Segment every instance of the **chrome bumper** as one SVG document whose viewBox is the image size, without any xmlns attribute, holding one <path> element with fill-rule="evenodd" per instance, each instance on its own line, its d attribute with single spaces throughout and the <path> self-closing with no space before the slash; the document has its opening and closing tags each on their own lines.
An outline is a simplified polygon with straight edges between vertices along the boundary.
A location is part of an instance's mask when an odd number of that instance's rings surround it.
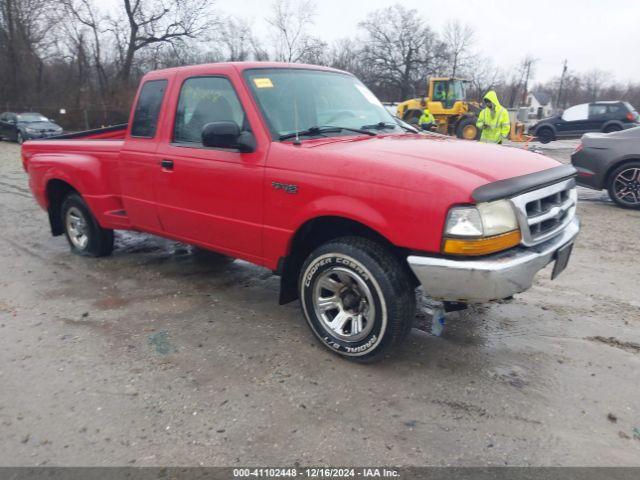
<svg viewBox="0 0 640 480">
<path fill-rule="evenodd" d="M 577 216 L 556 236 L 538 245 L 530 247 L 520 247 L 501 253 L 478 259 L 452 259 L 421 256 L 409 256 L 407 260 L 411 268 L 423 287 L 427 295 L 438 300 L 477 303 L 506 298 L 530 288 L 536 273 L 552 261 L 555 253 L 559 248 L 574 240 L 580 230 L 579 221 Z"/>
</svg>

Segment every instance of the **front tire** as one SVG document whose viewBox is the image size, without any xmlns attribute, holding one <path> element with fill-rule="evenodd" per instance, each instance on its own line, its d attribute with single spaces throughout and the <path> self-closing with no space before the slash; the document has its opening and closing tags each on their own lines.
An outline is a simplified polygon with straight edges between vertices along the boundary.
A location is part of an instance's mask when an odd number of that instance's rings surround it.
<svg viewBox="0 0 640 480">
<path fill-rule="evenodd" d="M 480 137 L 480 130 L 476 127 L 477 119 L 470 117 L 468 117 L 461 120 L 457 126 L 456 130 L 456 134 L 457 138 L 469 140 L 478 140 Z"/>
<path fill-rule="evenodd" d="M 111 254 L 113 250 L 114 240 L 113 230 L 105 229 L 100 226 L 97 221 L 80 195 L 74 193 L 67 196 L 63 202 L 61 208 L 61 217 L 63 221 L 65 235 L 73 253 L 84 256 L 97 257 L 107 256 Z"/>
<path fill-rule="evenodd" d="M 312 331 L 324 346 L 338 355 L 360 362 L 372 362 L 380 360 L 399 345 L 410 331 L 415 313 L 415 294 L 407 269 L 386 247 L 367 239 L 356 237 L 344 237 L 322 245 L 310 254 L 302 267 L 299 282 L 299 294 L 305 317 Z"/>
<path fill-rule="evenodd" d="M 607 188 L 610 198 L 620 207 L 632 209 L 640 209 L 640 161 L 633 161 L 624 164 L 614 170 L 609 177 Z"/>
<path fill-rule="evenodd" d="M 545 127 L 540 129 L 536 132 L 536 135 L 539 141 L 543 144 L 547 144 L 554 140 L 555 136 L 553 132 L 550 128 Z"/>
<path fill-rule="evenodd" d="M 18 131 L 16 138 L 16 142 L 21 145 L 22 144 L 24 143 L 24 138 L 22 132 Z"/>
</svg>

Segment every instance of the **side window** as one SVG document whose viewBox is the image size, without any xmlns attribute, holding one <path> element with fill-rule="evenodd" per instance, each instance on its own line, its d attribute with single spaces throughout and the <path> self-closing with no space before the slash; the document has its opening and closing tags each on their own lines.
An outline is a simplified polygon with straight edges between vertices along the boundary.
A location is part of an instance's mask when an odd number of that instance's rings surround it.
<svg viewBox="0 0 640 480">
<path fill-rule="evenodd" d="M 131 137 L 153 138 L 155 134 L 158 120 L 158 118 L 167 84 L 167 80 L 153 80 L 145 83 L 142 87 L 134 113 L 133 124 L 131 130 Z"/>
<path fill-rule="evenodd" d="M 603 117 L 607 112 L 607 106 L 605 105 L 591 104 L 593 105 L 589 105 L 589 118 L 593 119 Z"/>
<path fill-rule="evenodd" d="M 566 109 L 562 115 L 562 119 L 566 121 L 574 121 L 585 120 L 588 118 L 589 110 L 589 104 L 580 104 Z"/>
<path fill-rule="evenodd" d="M 178 103 L 174 127 L 174 142 L 200 144 L 203 127 L 208 123 L 222 121 L 235 122 L 241 130 L 247 131 L 249 129 L 242 106 L 229 80 L 221 77 L 195 77 L 186 80 L 182 86 Z"/>
<path fill-rule="evenodd" d="M 625 109 L 623 105 L 624 104 L 612 104 L 614 105 L 610 105 L 606 108 L 608 109 L 608 113 L 612 115 L 625 115 L 626 113 Z"/>
</svg>

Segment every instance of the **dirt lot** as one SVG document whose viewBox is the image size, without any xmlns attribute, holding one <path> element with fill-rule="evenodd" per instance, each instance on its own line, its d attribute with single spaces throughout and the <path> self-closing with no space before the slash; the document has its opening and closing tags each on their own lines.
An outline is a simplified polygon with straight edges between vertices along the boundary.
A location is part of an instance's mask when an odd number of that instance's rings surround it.
<svg viewBox="0 0 640 480">
<path fill-rule="evenodd" d="M 533 289 L 509 303 L 491 305 L 451 315 L 442 338 L 414 329 L 400 355 L 382 364 L 363 366 L 343 361 L 319 347 L 305 325 L 298 305 L 277 306 L 277 280 L 270 272 L 239 261 L 225 265 L 194 254 L 184 245 L 138 234 L 118 235 L 114 257 L 95 260 L 70 256 L 64 237 L 50 238 L 46 217 L 30 196 L 17 145 L 1 143 L 0 156 L 0 465 L 293 465 L 295 461 L 303 465 L 640 465 L 640 262 L 640 213 L 618 209 L 599 193 L 582 191 L 579 212 L 584 224 L 570 266 L 560 278 L 551 283 L 549 268 L 542 273 Z M 551 156 L 567 161 L 571 145 L 552 145 Z"/>
</svg>

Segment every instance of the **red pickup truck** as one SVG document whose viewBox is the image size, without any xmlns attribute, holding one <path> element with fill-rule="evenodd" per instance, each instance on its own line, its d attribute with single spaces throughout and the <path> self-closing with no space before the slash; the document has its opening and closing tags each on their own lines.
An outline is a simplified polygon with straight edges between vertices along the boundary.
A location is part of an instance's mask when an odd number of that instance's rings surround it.
<svg viewBox="0 0 640 480">
<path fill-rule="evenodd" d="M 128 124 L 44 140 L 27 141 L 21 151 L 33 195 L 48 214 L 53 235 L 65 234 L 74 253 L 90 256 L 110 255 L 114 242 L 114 229 L 137 230 L 173 239 L 265 266 L 281 276 L 281 304 L 299 298 L 308 324 L 321 343 L 338 354 L 363 362 L 378 359 L 400 343 L 411 328 L 416 306 L 416 288 L 421 285 L 428 296 L 450 304 L 504 299 L 529 288 L 537 271 L 555 261 L 553 277 L 566 266 L 578 230 L 574 168 L 528 151 L 419 133 L 391 115 L 362 83 L 349 73 L 322 67 L 273 63 L 228 63 L 182 67 L 151 72 L 142 79 Z"/>
</svg>

